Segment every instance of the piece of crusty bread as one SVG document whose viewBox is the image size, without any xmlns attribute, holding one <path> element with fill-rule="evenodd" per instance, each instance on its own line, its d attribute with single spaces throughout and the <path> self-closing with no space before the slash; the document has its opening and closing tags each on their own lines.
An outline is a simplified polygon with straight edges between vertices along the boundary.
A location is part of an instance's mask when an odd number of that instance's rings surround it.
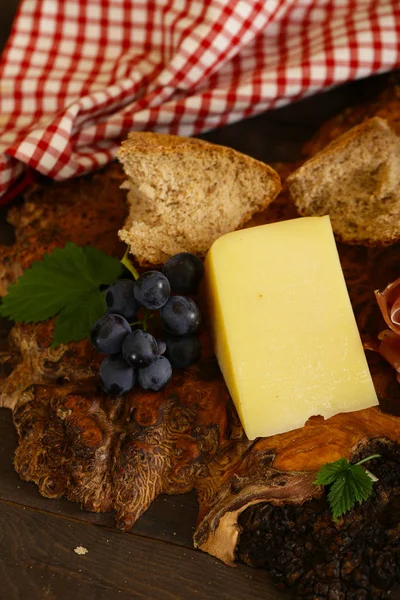
<svg viewBox="0 0 400 600">
<path fill-rule="evenodd" d="M 333 229 L 338 238 L 347 243 L 371 246 L 392 244 L 400 238 L 400 140 L 383 119 L 374 117 L 353 128 L 332 142 L 288 177 L 287 182 L 290 194 L 298 210 L 301 215 L 330 215 Z"/>
<path fill-rule="evenodd" d="M 122 185 L 128 189 L 128 200 L 130 204 L 130 213 L 123 229 L 119 231 L 119 237 L 129 245 L 139 264 L 160 264 L 177 252 L 187 251 L 203 257 L 211 245 L 221 235 L 241 227 L 253 214 L 266 208 L 275 198 L 281 189 L 279 176 L 272 168 L 263 163 L 229 148 L 209 143 L 198 139 L 147 132 L 132 132 L 119 149 L 118 156 L 129 179 Z"/>
</svg>

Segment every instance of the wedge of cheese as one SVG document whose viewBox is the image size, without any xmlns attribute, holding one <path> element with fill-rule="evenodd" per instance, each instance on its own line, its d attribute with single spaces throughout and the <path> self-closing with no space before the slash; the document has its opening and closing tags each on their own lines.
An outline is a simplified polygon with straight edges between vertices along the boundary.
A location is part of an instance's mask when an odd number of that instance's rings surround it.
<svg viewBox="0 0 400 600">
<path fill-rule="evenodd" d="M 277 434 L 299 428 L 313 415 L 321 415 L 327 418 L 341 412 L 355 411 L 376 405 L 378 401 L 368 367 L 343 275 L 329 218 L 329 216 L 301 218 L 237 231 L 223 236 L 212 245 L 205 262 L 205 279 L 210 322 L 217 359 L 245 431 L 249 439 Z"/>
</svg>

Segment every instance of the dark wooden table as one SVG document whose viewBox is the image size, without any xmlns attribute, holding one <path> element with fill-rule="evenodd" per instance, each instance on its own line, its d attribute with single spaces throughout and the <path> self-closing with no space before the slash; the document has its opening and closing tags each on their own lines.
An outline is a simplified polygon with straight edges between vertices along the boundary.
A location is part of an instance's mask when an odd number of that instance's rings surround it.
<svg viewBox="0 0 400 600">
<path fill-rule="evenodd" d="M 113 514 L 94 514 L 82 511 L 78 505 L 64 500 L 51 500 L 41 497 L 36 487 L 20 480 L 12 465 L 17 440 L 10 411 L 0 410 L 0 600 L 85 600 L 137 598 L 156 600 L 213 600 L 275 600 L 292 597 L 289 593 L 274 588 L 266 572 L 245 567 L 229 568 L 212 557 L 192 549 L 192 537 L 197 515 L 197 502 L 193 494 L 176 497 L 160 497 L 134 527 L 131 533 L 123 534 L 115 529 Z M 204 138 L 231 146 L 266 161 L 284 161 L 296 159 L 304 140 L 308 139 L 322 121 L 346 106 L 369 94 L 380 83 L 380 79 L 344 86 L 294 105 L 206 134 Z M 0 5 L 0 46 L 4 44 L 17 0 L 4 0 Z M 2 243 L 13 243 L 12 229 L 6 224 L 6 208 L 0 211 L 0 239 Z M 8 325 L 0 319 L 0 350 L 5 348 Z M 79 546 L 86 548 L 88 553 L 80 556 L 73 550 Z"/>
</svg>

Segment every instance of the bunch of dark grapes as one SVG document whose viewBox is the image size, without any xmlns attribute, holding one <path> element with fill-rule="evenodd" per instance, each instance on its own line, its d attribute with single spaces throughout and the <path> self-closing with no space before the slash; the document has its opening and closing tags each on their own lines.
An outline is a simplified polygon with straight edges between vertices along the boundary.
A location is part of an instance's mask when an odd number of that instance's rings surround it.
<svg viewBox="0 0 400 600">
<path fill-rule="evenodd" d="M 166 262 L 162 271 L 152 270 L 146 271 L 134 281 L 130 279 L 119 279 L 106 290 L 107 313 L 94 324 L 91 330 L 91 343 L 98 352 L 106 355 L 100 367 L 100 379 L 107 394 L 116 395 L 127 393 L 137 384 L 146 390 L 159 391 L 165 387 L 171 378 L 173 368 L 185 368 L 198 361 L 201 353 L 200 343 L 196 333 L 200 327 L 201 317 L 198 306 L 190 296 L 196 293 L 203 274 L 203 263 L 199 258 L 190 253 L 183 252 L 175 255 Z M 159 318 L 164 334 L 163 339 L 155 338 L 146 328 L 155 311 L 159 311 Z"/>
</svg>

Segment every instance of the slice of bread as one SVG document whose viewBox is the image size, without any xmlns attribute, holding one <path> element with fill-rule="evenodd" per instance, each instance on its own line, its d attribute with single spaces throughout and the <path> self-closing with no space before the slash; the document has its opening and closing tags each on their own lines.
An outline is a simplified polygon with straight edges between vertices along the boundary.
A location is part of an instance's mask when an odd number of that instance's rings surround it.
<svg viewBox="0 0 400 600">
<path fill-rule="evenodd" d="M 147 132 L 132 132 L 119 149 L 118 156 L 128 177 L 123 186 L 128 189 L 129 215 L 123 229 L 119 231 L 119 238 L 129 245 L 139 264 L 144 265 L 160 265 L 176 252 L 186 251 L 203 257 L 211 245 L 221 235 L 239 228 L 257 212 L 262 211 L 275 199 L 281 188 L 279 176 L 272 168 L 263 163 L 229 148 L 209 143 L 198 139 Z"/>
<path fill-rule="evenodd" d="M 313 215 L 320 216 L 329 214 L 335 234 L 346 243 L 373 246 L 389 245 L 400 239 L 400 140 L 391 129 L 386 121 L 378 117 L 374 117 L 353 128 L 332 142 L 288 177 L 287 182 L 290 194 L 300 214 L 307 216 Z"/>
</svg>

